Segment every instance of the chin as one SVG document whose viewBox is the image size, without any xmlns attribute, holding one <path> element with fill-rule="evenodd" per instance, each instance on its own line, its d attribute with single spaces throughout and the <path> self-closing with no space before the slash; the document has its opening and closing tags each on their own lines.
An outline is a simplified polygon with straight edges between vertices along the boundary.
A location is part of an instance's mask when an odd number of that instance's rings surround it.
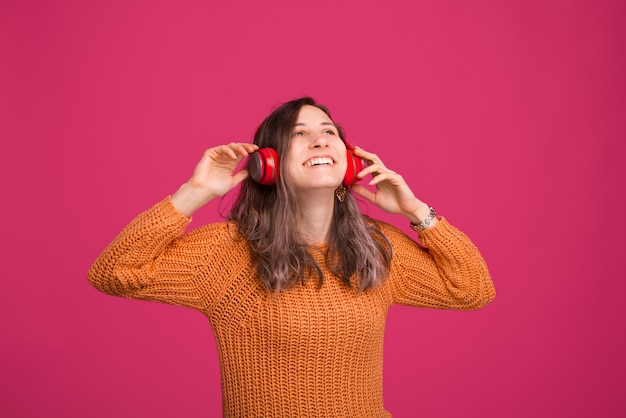
<svg viewBox="0 0 626 418">
<path fill-rule="evenodd" d="M 316 183 L 301 184 L 298 188 L 305 190 L 311 190 L 320 191 L 325 190 L 332 193 L 340 186 L 335 182 L 314 182 Z"/>
</svg>

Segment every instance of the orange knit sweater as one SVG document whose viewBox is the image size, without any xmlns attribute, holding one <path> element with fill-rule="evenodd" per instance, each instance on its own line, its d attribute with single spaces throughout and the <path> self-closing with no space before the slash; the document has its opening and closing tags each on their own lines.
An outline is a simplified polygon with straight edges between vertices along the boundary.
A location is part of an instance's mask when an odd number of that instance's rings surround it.
<svg viewBox="0 0 626 418">
<path fill-rule="evenodd" d="M 427 250 L 392 226 L 381 223 L 383 232 L 393 245 L 394 254 L 389 276 L 382 287 L 357 294 L 325 268 L 322 246 L 312 248 L 325 276 L 324 285 L 319 289 L 316 278 L 277 294 L 266 291 L 254 271 L 246 242 L 238 235 L 234 224 L 227 222 L 206 225 L 183 235 L 190 220 L 175 210 L 168 197 L 139 216 L 124 229 L 98 258 L 89 271 L 89 280 L 99 291 L 125 297 L 163 302 L 199 310 L 207 316 L 214 332 L 220 360 L 224 417 L 390 417 L 383 404 L 383 339 L 387 310 L 393 304 L 448 309 L 477 309 L 494 299 L 495 293 L 486 265 L 479 252 L 466 236 L 443 219 L 434 227 L 419 234 Z"/>
</svg>

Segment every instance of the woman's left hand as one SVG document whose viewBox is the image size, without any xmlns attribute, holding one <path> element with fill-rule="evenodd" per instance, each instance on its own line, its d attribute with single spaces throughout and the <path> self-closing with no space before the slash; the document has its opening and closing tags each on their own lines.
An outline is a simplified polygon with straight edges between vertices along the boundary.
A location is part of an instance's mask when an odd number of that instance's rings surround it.
<svg viewBox="0 0 626 418">
<path fill-rule="evenodd" d="M 427 217 L 430 211 L 429 206 L 416 197 L 401 175 L 387 168 L 376 154 L 368 152 L 359 147 L 354 147 L 353 151 L 355 155 L 368 161 L 369 165 L 356 175 L 359 180 L 371 173 L 372 179 L 369 183 L 370 186 L 375 186 L 376 190 L 372 191 L 362 185 L 356 184 L 352 185 L 352 191 L 368 200 L 388 213 L 405 215 L 412 223 L 417 224 Z"/>
</svg>

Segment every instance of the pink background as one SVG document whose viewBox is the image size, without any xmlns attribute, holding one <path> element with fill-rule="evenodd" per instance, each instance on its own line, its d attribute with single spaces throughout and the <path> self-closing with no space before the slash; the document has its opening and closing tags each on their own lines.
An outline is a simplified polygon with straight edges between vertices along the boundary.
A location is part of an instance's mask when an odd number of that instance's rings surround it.
<svg viewBox="0 0 626 418">
<path fill-rule="evenodd" d="M 225 142 L 250 140 L 253 130 L 276 104 L 307 94 L 328 105 L 351 141 L 379 154 L 388 166 L 402 173 L 420 197 L 472 237 L 490 266 L 499 296 L 491 305 L 477 312 L 444 312 L 394 307 L 389 314 L 384 367 L 386 407 L 397 417 L 625 417 L 626 357 L 624 238 L 625 231 L 626 37 L 623 2 L 594 0 L 472 1 L 192 1 L 116 0 L 107 2 L 6 0 L 0 4 L 0 179 L 2 188 L 0 342 L 0 415 L 8 417 L 219 417 L 221 409 L 218 362 L 208 322 L 200 313 L 180 308 L 110 297 L 96 292 L 86 281 L 87 268 L 108 242 L 135 215 L 173 191 L 187 179 L 204 148 Z M 192 226 L 218 220 L 230 200 L 213 203 L 196 216 Z M 370 211 L 408 231 L 406 220 Z"/>
</svg>

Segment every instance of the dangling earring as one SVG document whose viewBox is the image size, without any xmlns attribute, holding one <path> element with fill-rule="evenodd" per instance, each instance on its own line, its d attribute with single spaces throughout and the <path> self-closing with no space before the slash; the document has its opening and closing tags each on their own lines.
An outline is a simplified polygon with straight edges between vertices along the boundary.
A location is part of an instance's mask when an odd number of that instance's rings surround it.
<svg viewBox="0 0 626 418">
<path fill-rule="evenodd" d="M 338 200 L 342 203 L 344 202 L 347 192 L 347 190 L 343 184 L 342 184 L 335 190 L 335 194 Z"/>
</svg>

